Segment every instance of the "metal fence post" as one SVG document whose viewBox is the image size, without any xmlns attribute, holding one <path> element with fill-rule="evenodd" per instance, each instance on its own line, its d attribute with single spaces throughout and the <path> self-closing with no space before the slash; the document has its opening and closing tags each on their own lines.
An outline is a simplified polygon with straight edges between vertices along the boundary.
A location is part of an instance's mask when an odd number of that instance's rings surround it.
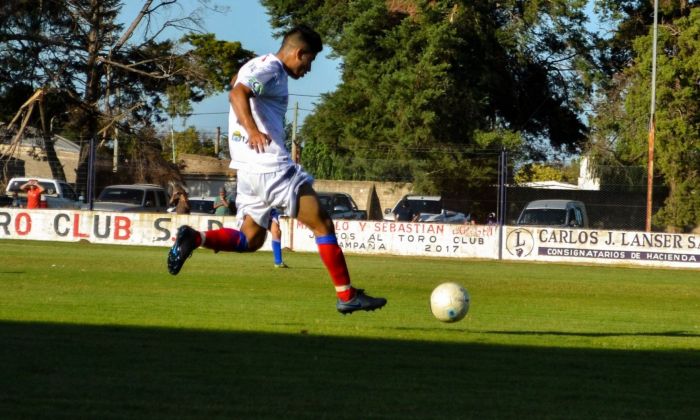
<svg viewBox="0 0 700 420">
<path fill-rule="evenodd" d="M 89 206 L 89 210 L 93 210 L 94 199 L 95 191 L 94 193 L 95 181 L 95 141 L 94 137 L 91 136 L 89 146 L 88 162 L 87 187 L 87 195 Z"/>
<path fill-rule="evenodd" d="M 498 168 L 498 186 L 497 209 L 497 220 L 499 232 L 498 251 L 498 256 L 499 260 L 503 259 L 502 251 L 503 247 L 503 232 L 505 223 L 506 205 L 507 167 L 507 151 L 503 146 L 499 154 Z"/>
</svg>

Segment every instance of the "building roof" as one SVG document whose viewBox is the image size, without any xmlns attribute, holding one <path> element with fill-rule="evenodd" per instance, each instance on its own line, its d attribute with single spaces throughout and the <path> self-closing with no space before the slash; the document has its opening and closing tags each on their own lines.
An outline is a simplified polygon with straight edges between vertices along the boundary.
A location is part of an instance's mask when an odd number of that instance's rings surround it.
<svg viewBox="0 0 700 420">
<path fill-rule="evenodd" d="M 190 154 L 180 154 L 179 156 L 178 165 L 183 176 L 190 175 L 205 175 L 224 176 L 228 177 L 235 176 L 236 172 L 235 170 L 229 167 L 230 163 L 230 159 L 220 159 L 215 157 Z"/>
</svg>

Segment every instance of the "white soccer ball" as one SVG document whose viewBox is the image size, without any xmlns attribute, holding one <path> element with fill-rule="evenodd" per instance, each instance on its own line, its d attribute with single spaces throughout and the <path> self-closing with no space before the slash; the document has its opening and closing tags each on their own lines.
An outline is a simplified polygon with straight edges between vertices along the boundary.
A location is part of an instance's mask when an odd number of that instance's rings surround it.
<svg viewBox="0 0 700 420">
<path fill-rule="evenodd" d="M 470 302 L 470 296 L 467 290 L 462 286 L 453 282 L 439 284 L 433 291 L 430 298 L 430 305 L 433 315 L 439 320 L 445 322 L 455 322 L 464 318 L 469 310 Z"/>
</svg>

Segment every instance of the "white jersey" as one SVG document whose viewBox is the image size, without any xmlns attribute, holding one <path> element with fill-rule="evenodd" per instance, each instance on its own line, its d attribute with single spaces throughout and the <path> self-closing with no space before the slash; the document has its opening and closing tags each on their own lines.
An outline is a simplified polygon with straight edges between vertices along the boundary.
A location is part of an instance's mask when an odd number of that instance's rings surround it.
<svg viewBox="0 0 700 420">
<path fill-rule="evenodd" d="M 273 142 L 266 146 L 263 153 L 258 153 L 248 145 L 248 136 L 245 129 L 240 124 L 233 108 L 230 104 L 229 119 L 229 148 L 231 155 L 231 168 L 256 173 L 267 173 L 281 170 L 293 164 L 290 154 L 285 145 L 286 137 L 284 123 L 288 102 L 288 76 L 281 61 L 273 53 L 254 58 L 242 66 L 237 77 L 236 84 L 242 84 L 250 89 L 254 95 L 250 100 L 251 109 L 254 120 L 259 130 L 269 136 Z"/>
</svg>

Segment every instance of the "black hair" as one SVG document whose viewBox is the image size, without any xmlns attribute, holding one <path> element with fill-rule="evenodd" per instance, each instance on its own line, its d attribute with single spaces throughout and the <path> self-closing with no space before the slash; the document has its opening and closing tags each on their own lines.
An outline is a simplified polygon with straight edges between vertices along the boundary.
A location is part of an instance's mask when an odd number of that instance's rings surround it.
<svg viewBox="0 0 700 420">
<path fill-rule="evenodd" d="M 286 32 L 283 39 L 283 46 L 288 45 L 292 45 L 301 46 L 297 44 L 304 43 L 303 48 L 309 52 L 317 54 L 323 49 L 323 45 L 321 37 L 316 31 L 307 26 L 302 24 L 295 27 Z"/>
</svg>

